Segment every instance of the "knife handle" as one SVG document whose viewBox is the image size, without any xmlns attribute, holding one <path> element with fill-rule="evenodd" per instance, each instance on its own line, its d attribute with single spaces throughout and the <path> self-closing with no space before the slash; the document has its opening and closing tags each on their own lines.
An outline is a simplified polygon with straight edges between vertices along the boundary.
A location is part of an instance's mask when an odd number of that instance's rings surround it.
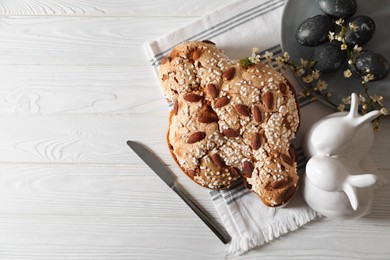
<svg viewBox="0 0 390 260">
<path fill-rule="evenodd" d="M 227 244 L 231 239 L 230 235 L 221 228 L 216 225 L 213 222 L 208 215 L 205 214 L 192 200 L 188 198 L 185 194 L 179 187 L 176 183 L 175 184 L 172 188 L 182 199 L 199 217 L 214 233 L 224 244 Z"/>
</svg>

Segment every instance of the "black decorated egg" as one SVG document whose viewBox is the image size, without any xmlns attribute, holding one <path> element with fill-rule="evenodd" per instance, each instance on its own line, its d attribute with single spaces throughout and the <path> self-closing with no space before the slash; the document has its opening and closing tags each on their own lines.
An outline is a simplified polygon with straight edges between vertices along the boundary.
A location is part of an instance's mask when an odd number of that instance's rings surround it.
<svg viewBox="0 0 390 260">
<path fill-rule="evenodd" d="M 330 72 L 338 69 L 345 62 L 347 55 L 347 51 L 341 49 L 341 43 L 337 41 L 331 41 L 333 42 L 328 42 L 316 47 L 314 51 L 314 56 L 313 54 L 312 60 L 316 61 L 315 68 L 316 69 L 322 72 Z"/>
<path fill-rule="evenodd" d="M 357 71 L 362 75 L 366 75 L 371 74 L 373 77 L 372 81 L 380 80 L 384 78 L 388 75 L 390 70 L 390 66 L 388 62 L 385 57 L 384 57 L 380 54 L 370 51 L 363 51 L 357 55 L 355 59 L 355 63 Z"/>
<path fill-rule="evenodd" d="M 348 28 L 345 35 L 345 41 L 348 46 L 353 46 L 358 45 L 360 46 L 368 42 L 372 37 L 374 33 L 376 28 L 375 23 L 373 19 L 367 16 L 356 16 L 358 17 L 353 17 L 349 22 Z"/>
<path fill-rule="evenodd" d="M 297 42 L 304 46 L 308 46 L 310 47 L 317 46 L 325 41 L 328 37 L 328 33 L 335 30 L 335 24 L 333 19 L 328 16 L 324 15 L 316 15 L 305 20 L 301 23 L 296 32 L 296 38 Z"/>
<path fill-rule="evenodd" d="M 318 0 L 318 4 L 321 11 L 328 15 L 333 17 L 336 18 L 347 18 L 352 16 L 357 10 L 357 5 L 356 0 Z"/>
</svg>

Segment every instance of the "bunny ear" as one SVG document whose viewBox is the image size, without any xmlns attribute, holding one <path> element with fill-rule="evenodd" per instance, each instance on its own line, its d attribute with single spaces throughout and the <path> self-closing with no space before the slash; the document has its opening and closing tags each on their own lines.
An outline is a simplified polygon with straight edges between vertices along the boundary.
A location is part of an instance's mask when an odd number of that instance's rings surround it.
<svg viewBox="0 0 390 260">
<path fill-rule="evenodd" d="M 358 175 L 352 175 L 348 176 L 347 182 L 351 185 L 355 187 L 363 188 L 365 187 L 369 187 L 373 185 L 378 181 L 378 177 L 376 175 L 372 174 L 362 174 Z"/>
<path fill-rule="evenodd" d="M 381 114 L 379 110 L 375 110 L 368 113 L 363 116 L 360 116 L 358 112 L 359 106 L 359 102 L 358 97 L 356 93 L 352 93 L 351 96 L 351 104 L 350 111 L 348 115 L 348 116 L 351 120 L 351 122 L 354 122 L 355 127 L 360 127 L 366 123 L 370 122 L 376 118 Z"/>
<path fill-rule="evenodd" d="M 345 192 L 349 199 L 352 207 L 354 211 L 355 210 L 356 212 L 358 205 L 358 201 L 356 188 L 349 184 L 345 184 L 343 188 L 344 193 Z"/>
<path fill-rule="evenodd" d="M 380 112 L 379 110 L 374 110 L 357 119 L 357 126 L 361 126 L 365 124 L 366 123 L 370 122 L 382 114 Z"/>
<path fill-rule="evenodd" d="M 358 99 L 358 97 L 356 93 L 352 93 L 351 96 L 351 102 L 350 111 L 348 115 L 351 119 L 353 118 L 357 118 L 359 116 L 358 111 L 359 104 Z"/>
</svg>

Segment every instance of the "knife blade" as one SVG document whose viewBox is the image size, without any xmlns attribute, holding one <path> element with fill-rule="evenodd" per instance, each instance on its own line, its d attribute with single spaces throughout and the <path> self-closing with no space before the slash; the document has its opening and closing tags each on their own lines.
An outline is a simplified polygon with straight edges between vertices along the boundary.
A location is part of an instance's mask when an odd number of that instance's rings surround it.
<svg viewBox="0 0 390 260">
<path fill-rule="evenodd" d="M 220 227 L 216 225 L 206 213 L 201 209 L 181 190 L 177 182 L 176 182 L 174 174 L 171 171 L 152 151 L 142 144 L 134 141 L 129 140 L 127 143 L 130 148 L 160 177 L 172 190 L 176 192 L 176 193 L 200 218 L 214 233 L 224 244 L 227 244 L 231 239 L 230 235 L 224 230 Z"/>
</svg>

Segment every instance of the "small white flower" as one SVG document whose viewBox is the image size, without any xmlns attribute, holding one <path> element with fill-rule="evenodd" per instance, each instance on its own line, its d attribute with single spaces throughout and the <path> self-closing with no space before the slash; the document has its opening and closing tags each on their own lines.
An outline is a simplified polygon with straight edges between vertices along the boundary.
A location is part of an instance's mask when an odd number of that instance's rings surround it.
<svg viewBox="0 0 390 260">
<path fill-rule="evenodd" d="M 314 70 L 313 69 L 312 74 L 314 80 L 318 80 L 320 76 L 320 72 L 318 70 Z"/>
<path fill-rule="evenodd" d="M 344 71 L 344 77 L 347 78 L 351 77 L 352 76 L 352 72 L 348 69 Z"/>
<path fill-rule="evenodd" d="M 252 52 L 251 57 L 248 57 L 248 60 L 251 62 L 256 64 L 260 62 L 260 55 L 258 54 L 259 50 L 258 48 L 252 48 Z"/>
<path fill-rule="evenodd" d="M 321 80 L 318 80 L 316 86 L 318 89 L 319 90 L 321 91 L 326 89 L 328 85 L 325 81 Z"/>
<path fill-rule="evenodd" d="M 342 26 L 344 22 L 345 21 L 341 18 L 340 17 L 337 21 L 336 19 L 336 24 L 340 26 Z"/>
<path fill-rule="evenodd" d="M 314 80 L 313 79 L 312 75 L 308 75 L 304 77 L 303 76 L 303 81 L 306 83 L 310 83 Z"/>
<path fill-rule="evenodd" d="M 280 56 L 275 59 L 276 61 L 279 66 L 283 66 L 285 63 L 285 59 L 282 57 Z"/>
<path fill-rule="evenodd" d="M 339 104 L 337 108 L 339 111 L 343 111 L 345 109 L 345 105 L 343 104 Z"/>
<path fill-rule="evenodd" d="M 260 58 L 259 60 L 258 56 L 252 56 L 248 58 L 250 60 L 248 61 L 252 61 L 251 62 L 256 64 L 260 62 Z"/>
<path fill-rule="evenodd" d="M 303 68 L 307 68 L 309 64 L 309 61 L 307 60 L 305 60 L 301 58 L 300 61 Z"/>
<path fill-rule="evenodd" d="M 302 76 L 305 72 L 306 71 L 302 68 L 298 69 L 296 72 L 295 70 L 295 75 L 300 76 Z"/>
<path fill-rule="evenodd" d="M 334 36 L 335 34 L 335 33 L 330 31 L 329 30 L 328 37 L 330 41 L 332 41 L 336 38 Z"/>
<path fill-rule="evenodd" d="M 352 97 L 348 96 L 346 97 L 345 97 L 341 99 L 343 104 L 351 104 L 351 98 Z"/>
<path fill-rule="evenodd" d="M 369 73 L 365 75 L 362 77 L 363 84 L 364 83 L 366 83 L 373 80 L 374 78 L 375 77 L 371 74 Z"/>
<path fill-rule="evenodd" d="M 387 115 L 388 113 L 388 112 L 387 108 L 383 107 L 380 109 L 381 114 L 383 115 Z"/>
<path fill-rule="evenodd" d="M 346 50 L 348 48 L 346 44 L 344 42 L 341 46 L 341 50 Z"/>
<path fill-rule="evenodd" d="M 269 62 L 271 62 L 273 57 L 273 53 L 271 52 L 266 51 L 263 57 Z"/>
<path fill-rule="evenodd" d="M 361 52 L 362 51 L 362 47 L 361 47 L 357 45 L 355 45 L 353 49 L 353 51 L 357 52 Z"/>
<path fill-rule="evenodd" d="M 349 28 L 353 31 L 356 31 L 357 30 L 359 26 L 354 23 L 350 22 L 349 24 Z"/>
<path fill-rule="evenodd" d="M 290 56 L 288 52 L 284 52 L 283 57 L 285 60 L 286 61 L 288 61 L 290 58 Z"/>
</svg>

